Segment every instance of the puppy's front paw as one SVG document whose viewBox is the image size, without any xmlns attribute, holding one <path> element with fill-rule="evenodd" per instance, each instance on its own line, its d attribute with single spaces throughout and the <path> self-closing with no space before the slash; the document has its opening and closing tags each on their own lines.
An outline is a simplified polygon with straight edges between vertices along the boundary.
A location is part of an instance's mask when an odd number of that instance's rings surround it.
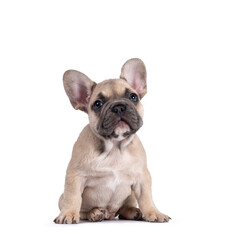
<svg viewBox="0 0 240 240">
<path fill-rule="evenodd" d="M 80 219 L 80 216 L 78 211 L 62 211 L 58 217 L 54 219 L 54 222 L 57 224 L 75 224 L 79 223 Z"/>
<path fill-rule="evenodd" d="M 144 214 L 143 218 L 145 221 L 152 222 L 159 222 L 163 223 L 164 222 L 168 222 L 171 218 L 168 216 L 164 214 L 157 211 L 152 211 L 150 212 L 149 212 L 145 214 Z"/>
</svg>

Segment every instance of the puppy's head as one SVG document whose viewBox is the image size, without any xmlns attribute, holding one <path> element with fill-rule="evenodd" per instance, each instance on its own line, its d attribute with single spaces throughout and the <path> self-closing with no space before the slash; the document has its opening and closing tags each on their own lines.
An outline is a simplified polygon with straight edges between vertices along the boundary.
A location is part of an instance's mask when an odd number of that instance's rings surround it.
<svg viewBox="0 0 240 240">
<path fill-rule="evenodd" d="M 98 84 L 90 80 L 87 76 L 80 72 L 72 70 L 66 71 L 63 77 L 65 90 L 69 98 L 72 105 L 75 109 L 79 109 L 86 112 L 89 116 L 90 126 L 94 133 L 100 137 L 106 139 L 110 139 L 121 140 L 133 134 L 142 126 L 143 108 L 140 101 L 147 91 L 146 80 L 146 69 L 144 63 L 139 59 L 130 59 L 122 66 L 121 75 L 119 79 L 114 79 L 106 80 Z"/>
</svg>

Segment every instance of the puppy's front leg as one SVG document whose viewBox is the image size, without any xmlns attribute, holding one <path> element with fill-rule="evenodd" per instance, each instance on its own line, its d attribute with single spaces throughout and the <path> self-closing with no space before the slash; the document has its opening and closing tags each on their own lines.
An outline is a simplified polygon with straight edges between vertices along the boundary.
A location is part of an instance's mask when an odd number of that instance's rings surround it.
<svg viewBox="0 0 240 240">
<path fill-rule="evenodd" d="M 150 222 L 168 222 L 170 218 L 170 217 L 158 211 L 158 209 L 156 208 L 152 199 L 151 182 L 151 177 L 149 172 L 146 168 L 144 172 L 141 177 L 139 181 L 134 188 L 135 195 L 138 201 L 139 207 L 142 212 L 143 216 L 143 219 Z"/>
<path fill-rule="evenodd" d="M 80 219 L 80 211 L 82 200 L 82 194 L 84 187 L 85 179 L 79 176 L 81 175 L 77 172 L 67 171 L 65 182 L 65 186 L 64 193 L 63 193 L 60 205 L 60 209 L 61 211 L 59 215 L 54 221 L 55 223 L 64 224 L 79 223 Z"/>
</svg>

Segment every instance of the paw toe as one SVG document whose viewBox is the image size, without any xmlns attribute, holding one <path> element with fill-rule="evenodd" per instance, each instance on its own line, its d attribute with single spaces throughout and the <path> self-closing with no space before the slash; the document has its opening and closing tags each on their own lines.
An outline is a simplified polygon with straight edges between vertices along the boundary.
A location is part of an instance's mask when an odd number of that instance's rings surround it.
<svg viewBox="0 0 240 240">
<path fill-rule="evenodd" d="M 105 209 L 101 208 L 95 208 L 91 210 L 88 214 L 88 220 L 93 222 L 102 221 L 104 220 L 105 216 Z"/>
<path fill-rule="evenodd" d="M 140 209 L 136 208 L 136 213 L 134 217 L 134 220 L 141 220 L 142 218 L 142 211 L 141 213 Z"/>
<path fill-rule="evenodd" d="M 153 212 L 151 213 L 145 214 L 143 218 L 145 221 L 152 222 L 158 222 L 162 223 L 167 222 L 171 219 L 170 217 L 164 214 L 157 212 Z"/>
<path fill-rule="evenodd" d="M 54 220 L 55 223 L 58 224 L 74 224 L 79 223 L 80 218 L 79 215 L 80 214 L 70 212 L 66 213 L 60 213 L 60 215 L 56 218 Z"/>
</svg>

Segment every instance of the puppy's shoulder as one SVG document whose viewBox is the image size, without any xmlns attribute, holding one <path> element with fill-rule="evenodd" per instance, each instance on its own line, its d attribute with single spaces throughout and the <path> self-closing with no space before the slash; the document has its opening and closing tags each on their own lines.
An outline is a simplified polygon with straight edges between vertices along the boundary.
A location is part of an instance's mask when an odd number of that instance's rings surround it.
<svg viewBox="0 0 240 240">
<path fill-rule="evenodd" d="M 102 139 L 97 138 L 95 134 L 92 131 L 89 124 L 85 126 L 81 132 L 77 140 L 74 145 L 73 150 L 73 154 L 72 158 L 76 158 L 80 160 L 82 160 L 78 158 L 89 158 L 93 157 L 98 154 L 99 151 L 103 151 L 103 144 L 101 140 Z"/>
<path fill-rule="evenodd" d="M 144 152 L 145 152 L 144 148 L 140 139 L 137 134 L 135 134 L 133 139 L 131 143 L 130 145 L 129 143 L 129 149 L 135 151 L 137 148 L 137 152 L 143 153 Z"/>
<path fill-rule="evenodd" d="M 137 135 L 138 134 L 135 134 L 133 139 L 131 143 L 128 145 L 127 150 L 129 155 L 136 159 L 141 160 L 144 162 L 146 161 L 146 155 L 145 150 L 141 142 L 141 141 Z"/>
</svg>

